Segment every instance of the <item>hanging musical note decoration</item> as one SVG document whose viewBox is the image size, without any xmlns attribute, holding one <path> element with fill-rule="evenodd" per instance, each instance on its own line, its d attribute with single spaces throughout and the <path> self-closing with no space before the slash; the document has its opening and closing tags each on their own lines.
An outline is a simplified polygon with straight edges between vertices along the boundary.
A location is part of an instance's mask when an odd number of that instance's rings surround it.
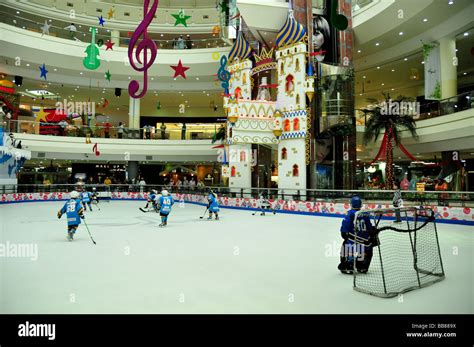
<svg viewBox="0 0 474 347">
<path fill-rule="evenodd" d="M 331 5 L 331 13 L 330 17 L 332 25 L 337 29 L 337 30 L 342 31 L 346 30 L 348 26 L 348 20 L 344 15 L 340 14 L 337 13 L 338 1 L 339 0 L 333 0 L 333 1 Z"/>
<path fill-rule="evenodd" d="M 128 49 L 128 56 L 130 64 L 135 71 L 143 72 L 144 78 L 142 91 L 139 94 L 140 84 L 136 79 L 131 81 L 128 88 L 129 94 L 132 98 L 141 98 L 147 93 L 148 77 L 148 70 L 153 64 L 156 58 L 157 52 L 157 48 L 155 42 L 148 37 L 147 29 L 153 20 L 157 10 L 159 0 L 153 0 L 153 5 L 149 6 L 150 0 L 144 0 L 143 15 L 143 19 L 134 32 L 131 38 Z M 142 66 L 137 66 L 136 62 L 141 65 Z"/>
<path fill-rule="evenodd" d="M 221 81 L 221 85 L 224 90 L 224 94 L 227 95 L 229 94 L 229 83 L 231 76 L 230 72 L 226 69 L 226 67 L 228 60 L 226 55 L 223 55 L 220 60 L 220 66 L 217 75 L 218 79 Z"/>
<path fill-rule="evenodd" d="M 88 55 L 83 59 L 83 63 L 84 67 L 90 70 L 94 70 L 98 68 L 100 65 L 99 53 L 99 49 L 95 43 L 96 42 L 95 37 L 97 30 L 98 29 L 90 27 L 90 30 L 92 34 L 92 37 L 91 44 L 86 48 L 85 53 Z"/>
</svg>

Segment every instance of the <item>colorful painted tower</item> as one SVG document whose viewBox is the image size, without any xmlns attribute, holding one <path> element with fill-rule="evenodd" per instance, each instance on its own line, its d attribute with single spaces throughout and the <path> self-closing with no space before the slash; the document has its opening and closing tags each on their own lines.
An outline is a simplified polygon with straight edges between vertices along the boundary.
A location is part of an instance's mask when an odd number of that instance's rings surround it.
<svg viewBox="0 0 474 347">
<path fill-rule="evenodd" d="M 277 47 L 276 58 L 278 73 L 278 83 L 277 104 L 282 116 L 282 133 L 279 138 L 278 155 L 279 188 L 287 189 L 291 188 L 298 189 L 306 189 L 306 169 L 309 153 L 309 137 L 310 115 L 307 109 L 308 106 L 306 96 L 311 97 L 314 90 L 314 79 L 310 67 L 308 76 L 306 72 L 307 54 L 307 37 L 304 27 L 294 19 L 293 13 L 290 9 L 287 20 L 278 33 L 276 43 Z"/>
</svg>

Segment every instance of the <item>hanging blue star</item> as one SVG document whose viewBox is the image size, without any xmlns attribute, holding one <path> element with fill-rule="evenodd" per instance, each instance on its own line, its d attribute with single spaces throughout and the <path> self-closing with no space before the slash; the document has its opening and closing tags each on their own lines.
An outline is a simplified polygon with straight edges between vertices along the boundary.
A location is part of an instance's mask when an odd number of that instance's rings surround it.
<svg viewBox="0 0 474 347">
<path fill-rule="evenodd" d="M 48 70 L 46 70 L 45 65 L 44 63 L 43 65 L 39 67 L 40 71 L 40 78 L 43 78 L 43 76 L 45 80 L 47 79 L 46 75 L 48 72 Z"/>
<path fill-rule="evenodd" d="M 105 21 L 102 15 L 99 17 L 98 16 L 99 21 L 99 25 L 104 26 Z"/>
</svg>

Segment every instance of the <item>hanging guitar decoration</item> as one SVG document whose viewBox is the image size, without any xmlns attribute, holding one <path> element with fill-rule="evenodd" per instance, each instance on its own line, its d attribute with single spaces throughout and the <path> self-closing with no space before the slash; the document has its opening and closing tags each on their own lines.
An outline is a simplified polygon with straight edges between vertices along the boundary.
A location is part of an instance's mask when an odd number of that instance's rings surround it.
<svg viewBox="0 0 474 347">
<path fill-rule="evenodd" d="M 147 93 L 148 75 L 148 70 L 153 64 L 156 58 L 157 52 L 157 48 L 155 42 L 148 37 L 147 29 L 153 20 L 157 10 L 158 4 L 158 0 L 153 0 L 153 3 L 149 9 L 150 0 L 144 0 L 143 15 L 143 19 L 134 32 L 131 38 L 128 49 L 128 55 L 130 64 L 135 71 L 142 72 L 144 76 L 143 87 L 141 93 L 138 93 L 140 86 L 138 81 L 132 80 L 129 84 L 128 90 L 129 94 L 132 98 L 141 98 Z M 137 66 L 136 62 L 142 65 L 141 67 Z M 136 44 L 135 52 L 133 51 Z"/>
<path fill-rule="evenodd" d="M 99 49 L 95 43 L 96 42 L 95 37 L 97 30 L 98 29 L 90 27 L 90 30 L 92 34 L 92 40 L 90 45 L 86 48 L 85 53 L 88 55 L 83 59 L 83 63 L 84 67 L 90 70 L 94 70 L 98 68 L 100 65 L 99 53 Z"/>
</svg>

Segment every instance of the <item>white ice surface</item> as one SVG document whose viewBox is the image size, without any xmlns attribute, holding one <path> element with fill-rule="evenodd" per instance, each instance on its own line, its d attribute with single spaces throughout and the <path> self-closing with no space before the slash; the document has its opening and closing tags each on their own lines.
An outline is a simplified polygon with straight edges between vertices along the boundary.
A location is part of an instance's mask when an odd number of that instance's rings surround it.
<svg viewBox="0 0 474 347">
<path fill-rule="evenodd" d="M 352 289 L 352 277 L 340 273 L 337 269 L 341 241 L 339 231 L 341 219 L 285 214 L 254 216 L 249 211 L 221 209 L 221 221 L 199 220 L 205 207 L 187 204 L 182 209 L 176 204 L 166 229 L 158 229 L 159 216 L 154 213 L 144 214 L 138 210 L 145 202 L 101 202 L 101 211 L 87 212 L 86 221 L 98 245 L 92 245 L 84 225 L 80 226 L 74 242 L 66 242 L 66 221 L 56 219 L 56 213 L 63 203 L 53 202 L 0 205 L 0 243 L 36 243 L 38 247 L 38 259 L 0 257 L 0 313 L 473 313 L 473 265 L 474 231 L 472 226 L 438 224 L 439 237 L 446 275 L 446 279 L 429 287 L 405 293 L 402 298 L 382 299 L 357 292 Z M 328 247 L 335 251 L 328 257 Z"/>
</svg>

